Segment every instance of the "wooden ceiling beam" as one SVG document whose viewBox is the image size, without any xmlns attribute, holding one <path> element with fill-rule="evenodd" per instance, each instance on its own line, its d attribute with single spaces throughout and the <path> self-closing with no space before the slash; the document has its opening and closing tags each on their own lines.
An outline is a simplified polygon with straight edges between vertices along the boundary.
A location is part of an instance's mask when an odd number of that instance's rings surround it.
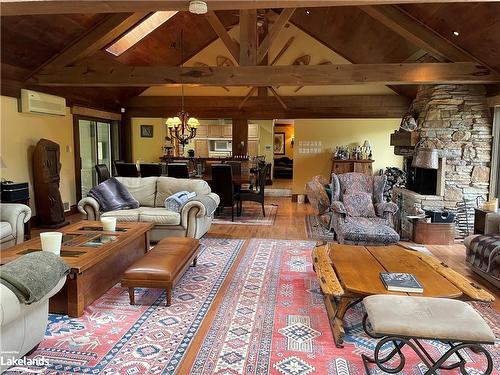
<svg viewBox="0 0 500 375">
<path fill-rule="evenodd" d="M 286 109 L 277 102 L 264 97 L 253 96 L 247 97 L 185 97 L 185 108 L 198 117 L 218 117 L 223 112 L 226 117 L 239 118 L 272 119 L 277 118 L 397 118 L 402 116 L 407 110 L 410 103 L 409 99 L 395 95 L 364 95 L 359 96 L 288 96 L 281 99 L 287 102 Z M 145 96 L 132 98 L 126 105 L 127 114 L 134 116 L 157 117 L 168 117 L 177 112 L 180 104 L 180 97 L 150 97 Z M 244 98 L 246 103 L 244 107 L 238 108 Z"/>
<path fill-rule="evenodd" d="M 39 70 L 55 69 L 64 67 L 70 65 L 94 54 L 111 43 L 120 36 L 144 18 L 148 13 L 134 13 L 130 14 L 117 14 L 111 16 L 85 34 L 77 41 L 64 50 L 42 66 Z"/>
<path fill-rule="evenodd" d="M 257 31 L 257 12 L 254 8 L 249 10 L 240 10 L 240 53 L 239 62 L 241 66 L 256 65 L 257 63 L 257 48 L 258 44 Z"/>
<path fill-rule="evenodd" d="M 358 7 L 363 11 L 412 43 L 431 54 L 437 59 L 441 61 L 448 60 L 454 62 L 459 62 L 474 61 L 482 65 L 487 66 L 484 62 L 459 47 L 401 9 L 395 6 L 389 5 L 380 5 L 378 6 L 364 6 Z M 489 69 L 495 71 L 490 66 Z"/>
<path fill-rule="evenodd" d="M 285 8 L 281 13 L 269 32 L 264 39 L 260 44 L 258 48 L 257 55 L 257 64 L 260 64 L 264 58 L 267 54 L 271 46 L 276 39 L 282 29 L 289 20 L 293 14 L 296 8 Z"/>
<path fill-rule="evenodd" d="M 44 71 L 33 77 L 36 83 L 49 86 L 93 86 L 97 87 L 114 86 L 157 86 L 187 84 L 207 86 L 300 86 L 362 84 L 408 85 L 415 84 L 483 84 L 500 82 L 500 75 L 492 72 L 488 68 L 472 63 L 405 63 L 401 64 L 344 64 L 297 66 L 250 66 L 228 67 L 184 67 L 162 66 L 114 67 L 100 66 L 81 66 L 67 67 L 48 72 Z"/>
<path fill-rule="evenodd" d="M 215 32 L 222 41 L 235 60 L 239 63 L 240 53 L 240 47 L 238 42 L 234 41 L 214 11 L 209 11 L 205 16 Z"/>
<path fill-rule="evenodd" d="M 32 15 L 43 14 L 114 13 L 143 12 L 165 11 L 169 10 L 188 11 L 189 0 L 110 0 L 106 1 L 84 0 L 3 0 L 0 4 L 0 11 L 3 16 Z M 311 7 L 352 6 L 386 4 L 438 3 L 467 2 L 479 2 L 484 0 L 307 0 L 234 0 L 230 1 L 224 0 L 205 0 L 208 4 L 208 8 L 213 11 L 218 10 L 254 9 Z"/>
</svg>

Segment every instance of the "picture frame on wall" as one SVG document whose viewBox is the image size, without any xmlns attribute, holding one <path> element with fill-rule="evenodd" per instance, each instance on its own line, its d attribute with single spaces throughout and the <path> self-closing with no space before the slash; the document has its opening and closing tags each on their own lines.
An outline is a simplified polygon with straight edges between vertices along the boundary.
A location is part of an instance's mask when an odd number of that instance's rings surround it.
<svg viewBox="0 0 500 375">
<path fill-rule="evenodd" d="M 146 138 L 153 138 L 153 132 L 154 128 L 153 125 L 141 125 L 140 130 L 141 137 Z"/>
<path fill-rule="evenodd" d="M 274 151 L 274 155 L 285 155 L 285 133 L 283 132 L 275 132 L 274 135 L 274 145 L 273 149 Z"/>
</svg>

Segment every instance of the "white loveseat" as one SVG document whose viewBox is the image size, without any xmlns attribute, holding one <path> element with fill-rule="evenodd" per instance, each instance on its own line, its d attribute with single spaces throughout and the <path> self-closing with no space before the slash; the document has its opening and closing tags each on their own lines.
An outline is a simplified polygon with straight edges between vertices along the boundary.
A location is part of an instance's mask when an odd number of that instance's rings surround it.
<svg viewBox="0 0 500 375">
<path fill-rule="evenodd" d="M 116 217 L 118 222 L 130 221 L 151 222 L 154 226 L 150 233 L 150 240 L 156 242 L 166 237 L 177 236 L 190 237 L 200 239 L 211 227 L 212 217 L 203 204 L 196 201 L 190 201 L 185 205 L 180 213 L 167 210 L 164 206 L 165 199 L 171 195 L 180 191 L 196 192 L 197 196 L 208 195 L 219 205 L 220 201 L 219 196 L 211 191 L 210 187 L 206 181 L 194 179 L 181 179 L 169 177 L 148 177 L 144 178 L 122 177 L 116 177 L 139 203 L 140 207 L 136 209 L 109 211 L 104 213 L 100 211 L 99 203 L 93 198 L 89 197 L 83 198 L 78 204 L 78 208 L 81 213 L 86 214 L 88 220 L 98 220 L 102 217 Z"/>
<path fill-rule="evenodd" d="M 9 367 L 13 360 L 19 359 L 38 345 L 44 337 L 48 320 L 49 298 L 56 294 L 64 285 L 66 281 L 66 276 L 63 276 L 54 288 L 40 301 L 27 305 L 19 301 L 18 297 L 7 287 L 1 283 L 0 288 L 0 374 Z"/>
</svg>

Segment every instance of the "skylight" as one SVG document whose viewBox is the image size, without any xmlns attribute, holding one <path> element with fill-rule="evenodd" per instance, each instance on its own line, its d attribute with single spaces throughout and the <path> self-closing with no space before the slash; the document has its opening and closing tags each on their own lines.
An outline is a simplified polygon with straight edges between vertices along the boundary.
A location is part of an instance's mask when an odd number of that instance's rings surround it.
<svg viewBox="0 0 500 375">
<path fill-rule="evenodd" d="M 120 55 L 137 43 L 176 14 L 178 11 L 157 11 L 136 26 L 131 29 L 106 49 L 106 51 L 116 56 Z"/>
</svg>

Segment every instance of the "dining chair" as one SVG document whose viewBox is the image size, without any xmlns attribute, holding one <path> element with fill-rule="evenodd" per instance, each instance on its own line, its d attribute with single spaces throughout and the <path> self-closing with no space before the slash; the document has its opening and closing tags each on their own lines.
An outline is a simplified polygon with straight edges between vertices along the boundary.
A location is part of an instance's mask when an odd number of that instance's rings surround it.
<svg viewBox="0 0 500 375">
<path fill-rule="evenodd" d="M 134 163 L 116 162 L 115 165 L 117 176 L 126 177 L 139 177 L 139 173 L 137 167 L 138 166 Z"/>
<path fill-rule="evenodd" d="M 97 174 L 98 182 L 99 184 L 105 181 L 111 177 L 109 170 L 106 164 L 98 164 L 94 166 Z"/>
<path fill-rule="evenodd" d="M 240 161 L 225 161 L 224 165 L 225 164 L 230 165 L 232 170 L 233 178 L 236 177 L 241 177 L 242 173 L 242 165 Z M 235 189 L 236 193 L 240 191 L 241 189 L 241 184 L 239 183 L 235 183 L 233 182 Z"/>
<path fill-rule="evenodd" d="M 231 213 L 232 221 L 234 221 L 234 208 L 235 204 L 238 205 L 238 195 L 235 191 L 233 183 L 233 175 L 231 166 L 227 164 L 213 164 L 211 168 L 212 178 L 211 182 L 211 186 L 212 192 L 216 193 L 220 198 L 220 203 L 218 209 L 220 208 L 231 207 Z"/>
<path fill-rule="evenodd" d="M 185 163 L 170 163 L 168 164 L 167 165 L 167 174 L 169 177 L 180 178 L 189 178 L 189 174 L 188 165 Z"/>
<path fill-rule="evenodd" d="M 241 215 L 242 211 L 242 201 L 250 201 L 254 202 L 261 203 L 262 207 L 263 216 L 265 217 L 264 196 L 265 191 L 266 179 L 267 175 L 271 168 L 271 164 L 260 164 L 257 177 L 257 190 L 240 190 L 239 195 L 239 208 L 238 215 Z"/>
<path fill-rule="evenodd" d="M 162 165 L 159 163 L 141 163 L 140 166 L 140 171 L 141 177 L 151 177 L 155 176 L 155 177 L 163 175 L 162 174 Z"/>
</svg>

